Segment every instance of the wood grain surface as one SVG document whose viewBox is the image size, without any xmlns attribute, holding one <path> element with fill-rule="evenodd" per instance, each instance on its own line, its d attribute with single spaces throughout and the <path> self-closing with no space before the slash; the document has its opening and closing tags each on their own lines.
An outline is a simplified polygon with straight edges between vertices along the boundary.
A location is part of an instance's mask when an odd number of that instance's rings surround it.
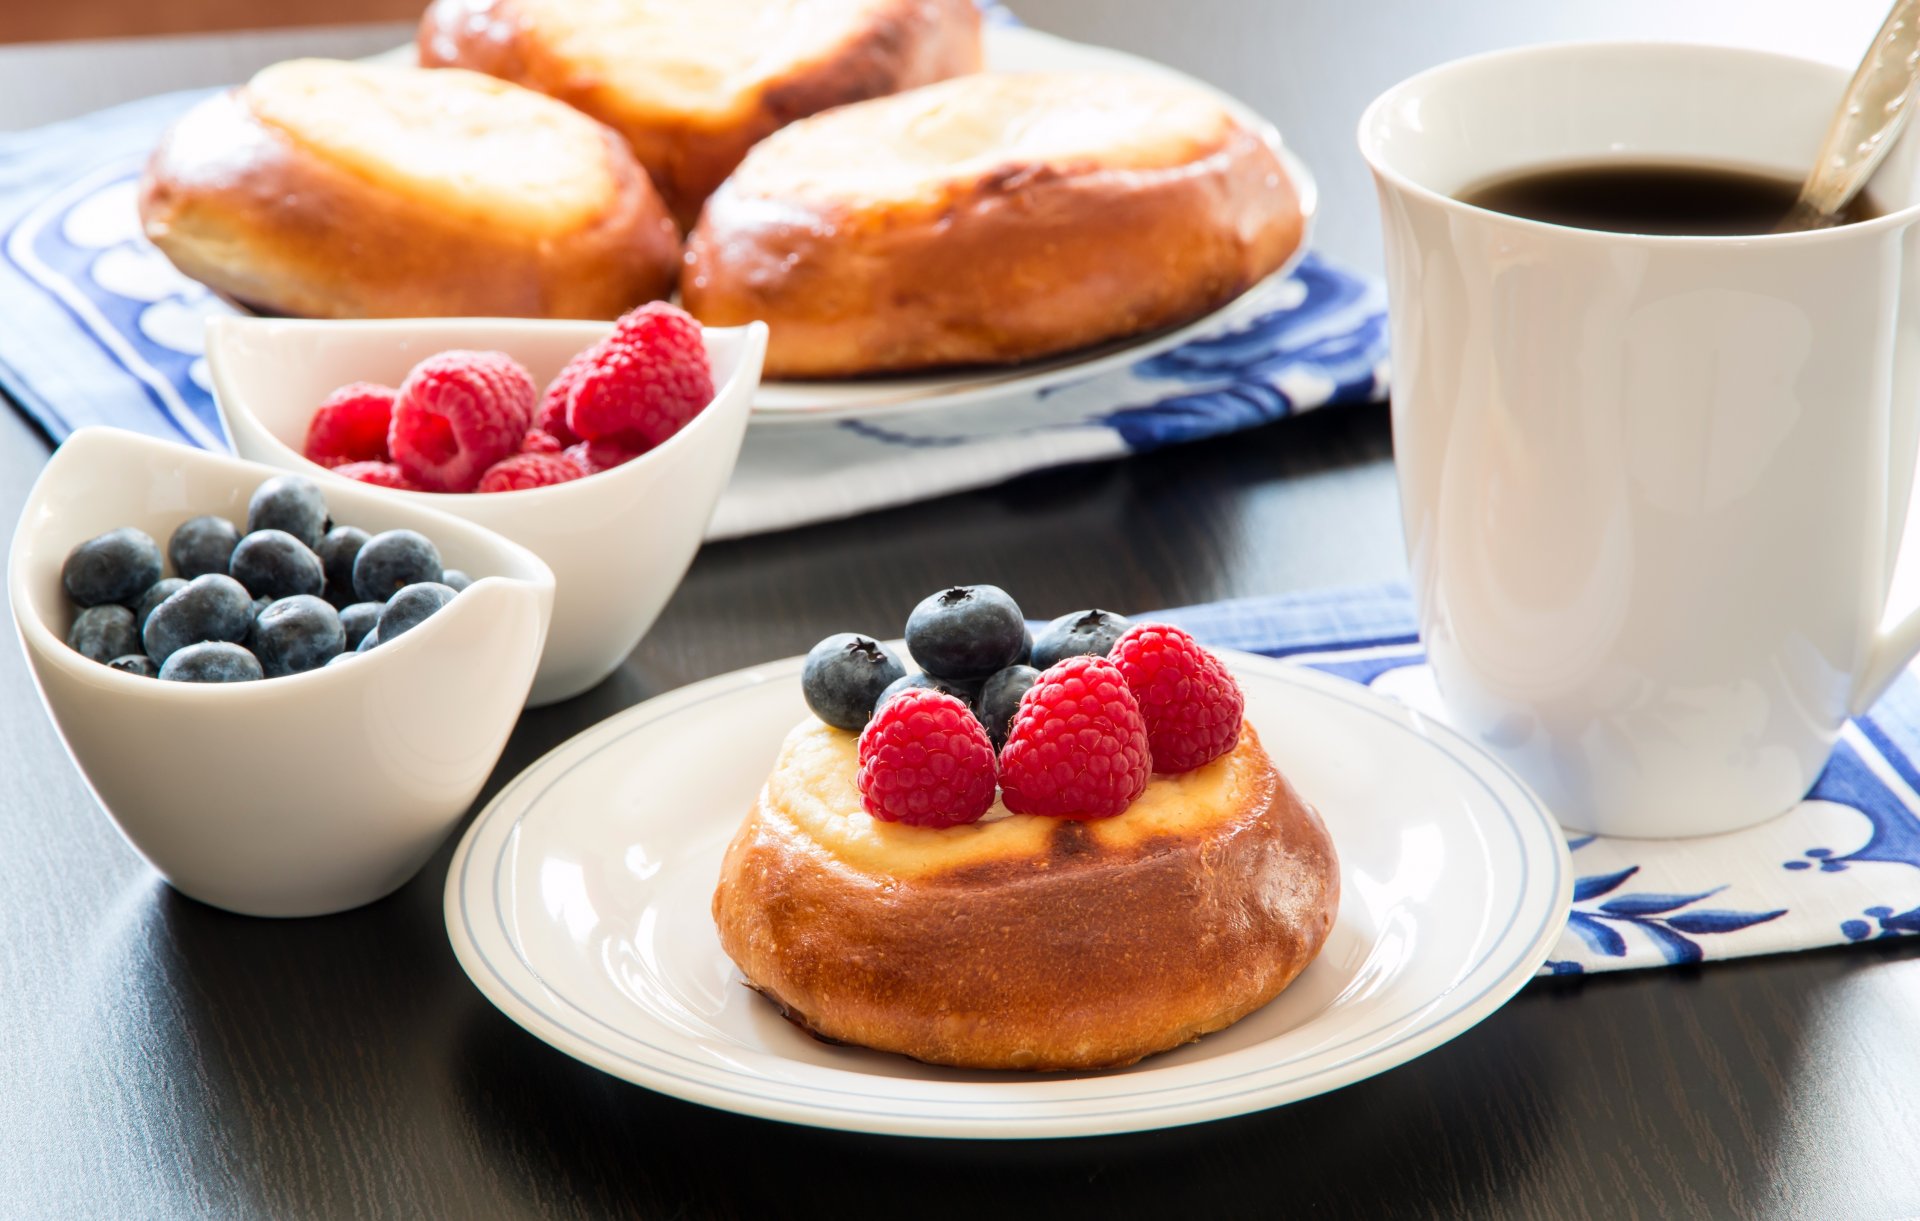
<svg viewBox="0 0 1920 1221">
<path fill-rule="evenodd" d="M 234 917 L 176 896 L 123 844 L 87 791 L 42 712 L 17 646 L 0 647 L 0 1217 L 232 1217 L 1146 1217 L 1883 1218 L 1920 1216 L 1920 940 L 1582 980 L 1537 982 L 1469 1034 L 1412 1063 L 1333 1094 L 1243 1119 L 1130 1137 L 1027 1143 L 930 1142 L 829 1133 L 730 1116 L 632 1088 L 549 1049 L 496 1012 L 462 975 L 446 942 L 440 904 L 449 847 L 391 899 L 336 918 L 277 922 Z M 1095 604 L 1130 610 L 1399 577 L 1404 570 L 1383 408 L 1290 419 L 1252 433 L 845 522 L 705 548 L 656 628 L 619 674 L 583 698 L 525 716 L 485 795 L 570 734 L 646 697 L 705 676 L 800 651 L 831 630 L 893 631 L 922 594 L 955 579 L 998 582 L 1038 616 Z M 1347 5 L 1038 0 L 1024 7 L 1043 23 L 1195 60 L 1212 46 L 1219 70 L 1274 106 L 1304 90 L 1289 136 L 1325 160 L 1329 232 L 1350 258 L 1370 258 L 1370 200 L 1350 185 L 1351 94 L 1463 49 L 1540 36 L 1688 32 L 1727 3 L 1583 5 Z M 0 523 L 14 520 L 48 447 L 17 415 L 0 409 Z M 1874 4 L 1824 6 L 1812 42 L 1842 19 L 1874 27 Z M 1794 35 L 1791 13 L 1754 3 L 1740 37 L 1771 12 L 1778 39 Z"/>
</svg>

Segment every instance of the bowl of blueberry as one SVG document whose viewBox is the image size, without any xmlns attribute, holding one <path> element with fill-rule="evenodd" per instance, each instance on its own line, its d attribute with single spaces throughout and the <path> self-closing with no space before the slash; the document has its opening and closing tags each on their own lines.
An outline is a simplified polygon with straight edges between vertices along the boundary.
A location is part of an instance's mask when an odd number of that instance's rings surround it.
<svg viewBox="0 0 1920 1221">
<path fill-rule="evenodd" d="M 122 834 L 176 889 L 210 904 L 249 915 L 296 916 L 344 910 L 384 896 L 413 875 L 459 821 L 495 765 L 529 692 L 549 627 L 553 574 L 531 551 L 468 522 L 362 488 L 334 485 L 109 428 L 78 431 L 58 448 L 31 492 L 13 539 L 8 568 L 10 607 L 40 693 L 77 766 Z"/>
<path fill-rule="evenodd" d="M 235 317 L 208 321 L 208 361 L 219 410 L 240 455 L 305 475 L 328 487 L 351 483 L 393 500 L 441 509 L 527 546 L 549 565 L 557 578 L 553 628 L 529 700 L 534 706 L 565 699 L 600 683 L 627 658 L 663 608 L 690 564 L 739 453 L 766 343 L 765 325 L 706 329 L 672 305 L 650 302 L 614 323 L 511 319 L 290 320 Z"/>
</svg>

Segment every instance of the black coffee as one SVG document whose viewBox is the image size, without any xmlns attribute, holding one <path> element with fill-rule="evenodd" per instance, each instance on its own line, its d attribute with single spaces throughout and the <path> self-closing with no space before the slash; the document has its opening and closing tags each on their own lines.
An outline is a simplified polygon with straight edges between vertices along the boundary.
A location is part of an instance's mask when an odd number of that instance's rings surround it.
<svg viewBox="0 0 1920 1221">
<path fill-rule="evenodd" d="M 1472 205 L 1528 219 L 1584 229 L 1637 234 L 1731 236 L 1770 233 L 1786 215 L 1798 195 L 1798 180 L 1740 168 L 1633 161 L 1574 163 L 1533 168 L 1488 179 L 1460 191 L 1456 198 Z M 1881 214 L 1864 192 L 1843 213 L 1843 223 L 1852 223 Z"/>
</svg>

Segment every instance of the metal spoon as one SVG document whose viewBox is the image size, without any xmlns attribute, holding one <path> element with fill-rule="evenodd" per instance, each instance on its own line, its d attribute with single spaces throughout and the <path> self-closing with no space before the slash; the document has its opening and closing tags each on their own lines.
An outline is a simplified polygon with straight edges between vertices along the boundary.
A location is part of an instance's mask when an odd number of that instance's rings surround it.
<svg viewBox="0 0 1920 1221">
<path fill-rule="evenodd" d="M 1788 232 L 1829 227 L 1840 223 L 1841 214 L 1866 184 L 1894 145 L 1911 112 L 1920 75 L 1920 0 L 1897 0 L 1847 87 L 1797 201 L 1774 231 Z"/>
</svg>

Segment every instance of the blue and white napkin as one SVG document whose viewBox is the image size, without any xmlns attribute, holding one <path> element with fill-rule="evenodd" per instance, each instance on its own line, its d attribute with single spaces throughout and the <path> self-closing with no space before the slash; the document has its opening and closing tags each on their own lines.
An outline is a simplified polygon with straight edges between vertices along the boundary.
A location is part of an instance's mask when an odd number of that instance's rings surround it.
<svg viewBox="0 0 1920 1221">
<path fill-rule="evenodd" d="M 1111 458 L 1243 429 L 1320 406 L 1384 398 L 1386 385 L 1385 301 L 1377 285 L 1310 254 L 1290 279 L 1267 287 L 1262 308 L 1248 321 L 1131 366 L 1050 390 L 979 404 L 871 419 L 751 428 L 736 473 L 717 510 L 709 537 L 734 537 L 836 518 L 995 483 L 1050 466 Z M 229 307 L 179 273 L 140 234 L 135 205 L 139 167 L 165 127 L 206 92 L 194 91 L 151 98 L 25 133 L 0 136 L 0 386 L 57 440 L 86 424 L 111 424 L 209 448 L 226 448 L 202 356 L 204 319 Z"/>
<path fill-rule="evenodd" d="M 1565 974 L 1696 963 L 1920 933 L 1920 682 L 1909 672 L 1869 712 L 1847 725 L 1823 775 L 1799 807 L 1761 826 L 1720 836 L 1660 841 L 1569 835 L 1577 879 L 1569 923 L 1542 974 Z M 1444 721 L 1444 708 L 1420 645 L 1412 600 L 1404 586 L 1394 585 L 1217 603 L 1156 614 L 1211 644 L 1280 657 L 1359 682 Z"/>
</svg>

